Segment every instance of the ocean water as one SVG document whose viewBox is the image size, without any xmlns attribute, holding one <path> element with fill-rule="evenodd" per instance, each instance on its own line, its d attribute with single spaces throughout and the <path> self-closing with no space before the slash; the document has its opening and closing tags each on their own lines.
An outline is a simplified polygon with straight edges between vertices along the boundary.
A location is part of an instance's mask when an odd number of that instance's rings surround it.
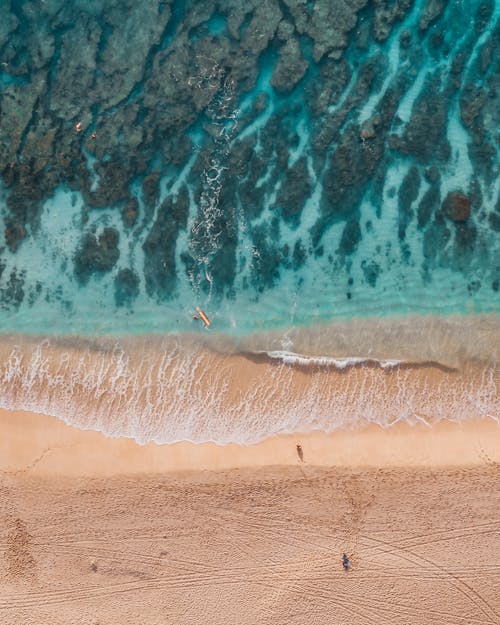
<svg viewBox="0 0 500 625">
<path fill-rule="evenodd" d="M 347 427 L 371 421 L 381 423 L 499 415 L 498 381 L 500 254 L 499 124 L 500 120 L 500 2 L 493 0 L 398 0 L 389 2 L 306 0 L 171 0 L 3 0 L 0 7 L 0 214 L 0 406 L 44 411 L 74 424 L 144 441 L 202 440 L 252 442 L 275 432 Z M 439 408 L 428 405 L 428 385 L 409 395 L 407 367 L 427 367 L 450 375 L 433 386 L 445 398 Z M 266 368 L 248 389 L 237 375 L 222 375 L 225 365 L 247 372 L 246 363 L 263 364 Z M 347 369 L 352 382 L 338 396 L 328 395 L 325 369 L 334 376 Z M 210 328 L 193 318 L 197 305 L 211 318 Z M 311 380 L 302 388 L 297 377 L 305 367 Z M 268 376 L 280 390 L 269 402 Z M 204 367 L 220 373 L 203 383 Z M 367 377 L 372 380 L 369 394 L 363 394 Z M 297 384 L 306 394 L 298 401 Z"/>
</svg>

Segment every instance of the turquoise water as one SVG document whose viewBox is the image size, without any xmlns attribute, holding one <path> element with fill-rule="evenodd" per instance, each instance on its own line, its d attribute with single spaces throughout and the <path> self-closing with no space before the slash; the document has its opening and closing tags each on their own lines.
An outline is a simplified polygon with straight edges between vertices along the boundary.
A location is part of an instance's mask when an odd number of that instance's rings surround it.
<svg viewBox="0 0 500 625">
<path fill-rule="evenodd" d="M 403 318 L 408 315 L 450 316 L 498 313 L 500 297 L 500 187 L 498 133 L 500 117 L 500 3 L 494 0 L 412 1 L 403 2 L 262 0 L 240 3 L 233 0 L 173 1 L 44 0 L 38 3 L 15 0 L 0 3 L 0 332 L 6 335 L 116 337 L 214 332 L 239 337 L 271 331 L 286 338 L 291 328 L 309 328 L 359 318 Z M 192 317 L 199 305 L 213 321 L 209 330 Z"/>
<path fill-rule="evenodd" d="M 2 42 L 2 156 L 0 329 L 5 332 L 97 334 L 195 330 L 191 315 L 197 304 L 208 312 L 217 331 L 238 333 L 356 316 L 488 312 L 498 310 L 499 265 L 498 86 L 498 2 L 410 3 L 396 12 L 397 4 L 379 10 L 360 0 L 347 16 L 319 19 L 329 2 L 243 6 L 230 2 L 150 2 L 140 25 L 127 3 L 63 3 L 1 5 L 9 31 Z M 449 191 L 461 192 L 470 202 L 470 217 L 454 222 L 442 208 Z"/>
</svg>

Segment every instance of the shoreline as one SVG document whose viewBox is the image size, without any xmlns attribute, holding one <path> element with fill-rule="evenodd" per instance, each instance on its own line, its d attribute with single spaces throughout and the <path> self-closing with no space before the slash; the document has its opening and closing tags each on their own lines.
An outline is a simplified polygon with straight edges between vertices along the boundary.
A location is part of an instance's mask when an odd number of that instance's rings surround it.
<svg viewBox="0 0 500 625">
<path fill-rule="evenodd" d="M 138 475 L 185 472 L 222 471 L 246 468 L 279 467 L 356 467 L 361 469 L 381 467 L 403 467 L 413 469 L 433 467 L 476 466 L 500 463 L 500 425 L 492 420 L 472 420 L 459 423 L 441 422 L 431 426 L 400 423 L 386 429 L 373 425 L 351 431 L 341 430 L 332 433 L 316 432 L 276 435 L 254 445 L 249 445 L 182 442 L 162 445 L 151 443 L 139 445 L 131 438 L 108 438 L 98 432 L 80 429 L 67 425 L 55 417 L 18 411 L 0 410 L 0 474 L 22 474 L 41 477 L 99 477 L 119 475 Z M 302 445 L 304 461 L 299 461 L 296 444 Z"/>
<path fill-rule="evenodd" d="M 472 313 L 458 312 L 444 316 L 427 313 L 414 313 L 403 315 L 344 317 L 334 318 L 328 321 L 323 319 L 309 325 L 289 325 L 280 327 L 239 332 L 232 328 L 227 333 L 214 322 L 209 330 L 201 326 L 191 329 L 167 331 L 159 329 L 149 332 L 113 333 L 109 334 L 89 333 L 51 333 L 4 331 L 0 332 L 0 356 L 10 346 L 20 345 L 32 348 L 44 342 L 49 342 L 57 349 L 74 349 L 109 352 L 122 346 L 125 350 L 154 348 L 158 343 L 175 344 L 189 350 L 202 349 L 224 356 L 246 353 L 255 356 L 292 352 L 299 357 L 347 360 L 351 358 L 368 361 L 395 361 L 410 364 L 434 363 L 452 368 L 458 367 L 470 360 L 485 363 L 500 362 L 500 316 L 497 312 Z"/>
<path fill-rule="evenodd" d="M 291 356 L 289 349 L 275 353 L 273 349 L 266 355 L 255 354 L 257 345 L 248 346 L 253 352 L 216 350 L 208 340 L 200 343 L 191 336 L 181 341 L 169 336 L 158 342 L 150 338 L 130 339 L 118 345 L 107 339 L 96 339 L 89 343 L 76 337 L 51 341 L 5 336 L 0 341 L 0 408 L 54 415 L 79 429 L 100 431 L 108 436 L 133 438 L 142 444 L 152 441 L 161 444 L 181 441 L 253 444 L 282 432 L 335 431 L 363 427 L 371 423 L 386 426 L 401 422 L 430 424 L 444 420 L 460 422 L 473 418 L 500 420 L 500 371 L 494 364 L 466 358 L 461 366 L 444 366 L 431 361 L 416 364 L 375 361 L 368 353 L 364 362 L 343 360 L 340 346 L 337 360 Z M 497 348 L 495 323 L 481 337 L 493 353 Z M 310 345 L 301 352 L 314 355 L 322 336 L 314 332 L 309 335 Z M 460 351 L 460 344 L 454 345 L 455 334 L 445 335 L 441 339 Z M 336 340 L 340 343 L 348 340 L 337 327 Z"/>
</svg>

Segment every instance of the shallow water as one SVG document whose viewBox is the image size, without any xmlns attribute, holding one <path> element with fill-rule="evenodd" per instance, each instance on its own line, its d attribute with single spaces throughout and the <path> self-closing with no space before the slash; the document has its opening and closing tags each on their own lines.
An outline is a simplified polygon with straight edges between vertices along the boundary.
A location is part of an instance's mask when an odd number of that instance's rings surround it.
<svg viewBox="0 0 500 625">
<path fill-rule="evenodd" d="M 495 372 L 500 280 L 500 184 L 497 136 L 500 109 L 499 42 L 500 3 L 492 1 L 373 3 L 357 0 L 346 6 L 329 0 L 239 3 L 233 0 L 170 2 L 150 0 L 139 8 L 133 1 L 93 2 L 46 0 L 42 3 L 4 2 L 1 7 L 0 52 L 0 326 L 5 346 L 13 347 L 9 335 L 43 337 L 71 337 L 86 352 L 86 341 L 106 344 L 110 336 L 119 353 L 130 336 L 156 341 L 190 332 L 199 348 L 225 352 L 266 353 L 285 364 L 344 367 L 375 361 L 392 369 L 401 362 L 429 362 L 456 368 L 478 361 L 493 377 L 484 414 L 496 417 Z M 54 397 L 37 408 L 70 420 L 82 409 L 81 399 L 64 397 L 74 416 Z M 361 411 L 319 419 L 325 428 L 362 422 Z M 4 389 L 0 405 L 37 407 L 19 391 L 9 397 Z M 200 438 L 221 439 L 215 406 Z M 209 330 L 192 318 L 196 305 L 205 310 L 212 322 Z M 106 429 L 105 418 L 97 429 L 145 438 L 136 428 Z M 18 371 L 34 370 L 31 356 L 24 355 Z M 298 417 L 291 429 L 312 426 Z"/>
</svg>

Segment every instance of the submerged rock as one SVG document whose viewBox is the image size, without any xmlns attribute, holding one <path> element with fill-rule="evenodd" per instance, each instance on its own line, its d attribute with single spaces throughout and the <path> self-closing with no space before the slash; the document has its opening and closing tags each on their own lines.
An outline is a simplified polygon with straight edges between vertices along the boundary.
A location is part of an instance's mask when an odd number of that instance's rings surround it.
<svg viewBox="0 0 500 625">
<path fill-rule="evenodd" d="M 122 216 L 125 226 L 129 228 L 133 226 L 136 222 L 138 214 L 139 207 L 138 202 L 136 198 L 131 198 L 125 205 L 122 212 Z"/>
<path fill-rule="evenodd" d="M 114 280 L 115 290 L 115 302 L 117 307 L 130 306 L 139 294 L 139 278 L 135 271 L 128 268 L 124 268 L 119 271 Z"/>
<path fill-rule="evenodd" d="M 377 280 L 382 271 L 380 265 L 376 262 L 372 260 L 367 262 L 363 259 L 361 266 L 366 281 L 371 287 L 375 288 L 376 286 Z"/>
<path fill-rule="evenodd" d="M 8 280 L 4 281 L 4 285 L 0 287 L 0 308 L 17 310 L 23 302 L 25 295 L 25 271 L 19 271 L 14 268 L 11 272 Z"/>
<path fill-rule="evenodd" d="M 499 78 L 493 67 L 498 44 L 493 23 L 494 0 L 482 0 L 471 16 L 468 32 L 454 17 L 459 8 L 442 0 L 351 0 L 268 0 L 187 2 L 116 0 L 20 2 L 6 1 L 2 9 L 0 87 L 0 169 L 5 197 L 3 221 L 7 253 L 17 253 L 27 235 L 36 235 L 44 200 L 61 187 L 83 195 L 85 224 L 92 223 L 100 208 L 116 212 L 110 223 L 121 216 L 131 257 L 139 245 L 144 253 L 144 281 L 131 269 L 120 269 L 111 285 L 118 307 L 133 302 L 143 282 L 147 296 L 161 300 L 175 292 L 179 253 L 196 288 L 231 297 L 241 264 L 237 246 L 249 236 L 254 246 L 250 278 L 257 290 L 271 287 L 279 280 L 281 268 L 294 271 L 303 265 L 308 254 L 318 257 L 326 252 L 320 237 L 334 223 L 343 234 L 327 252 L 330 263 L 349 264 L 361 243 L 361 215 L 373 204 L 373 220 L 385 218 L 385 198 L 398 196 L 401 255 L 407 259 L 411 247 L 404 241 L 410 221 L 416 217 L 422 233 L 425 263 L 454 267 L 455 255 L 467 253 L 475 262 L 487 245 L 483 228 L 476 230 L 470 219 L 471 202 L 478 210 L 475 220 L 498 232 L 499 219 L 489 200 L 496 177 Z M 108 227 L 99 235 L 87 225 L 74 257 L 74 272 L 81 283 L 115 268 L 119 255 L 117 230 Z M 453 140 L 450 121 L 457 109 L 468 137 L 467 150 L 479 191 L 469 181 L 441 201 L 441 188 L 448 189 Z M 280 227 L 300 228 L 304 206 L 320 212 L 311 230 L 313 249 L 309 249 L 308 232 L 297 231 L 293 242 L 279 241 Z M 367 260 L 362 267 L 368 284 L 375 286 L 381 270 L 379 263 Z M 401 113 L 400 105 L 412 84 L 421 87 L 410 112 Z M 393 40 L 400 43 L 398 66 L 393 74 L 386 71 Z M 390 179 L 402 164 L 408 170 L 399 189 Z M 179 231 L 186 228 L 189 206 L 194 211 L 191 232 L 179 239 Z M 315 189 L 319 206 L 307 202 Z M 186 240 L 187 249 L 175 249 Z"/>
<path fill-rule="evenodd" d="M 96 234 L 90 232 L 85 235 L 74 257 L 74 268 L 75 274 L 81 283 L 86 283 L 93 274 L 98 274 L 108 272 L 115 266 L 120 254 L 118 249 L 119 233 L 115 228 L 110 227 L 106 227 L 100 235 L 96 236 Z"/>
<path fill-rule="evenodd" d="M 419 21 L 419 26 L 420 30 L 426 30 L 432 22 L 434 22 L 441 14 L 444 9 L 445 5 L 445 0 L 427 0 L 425 7 Z"/>
<path fill-rule="evenodd" d="M 431 166 L 425 170 L 424 175 L 425 179 L 430 183 L 437 183 L 440 179 L 440 174 L 439 169 L 435 166 Z"/>
<path fill-rule="evenodd" d="M 174 202 L 170 197 L 164 201 L 158 210 L 157 218 L 143 244 L 144 258 L 144 272 L 146 283 L 146 291 L 150 296 L 160 300 L 171 296 L 177 279 L 175 256 L 175 244 L 179 230 L 185 227 L 189 205 L 187 194 L 184 190 Z"/>
<path fill-rule="evenodd" d="M 404 153 L 413 155 L 420 161 L 429 164 L 435 161 L 442 161 L 447 162 L 451 153 L 451 148 L 447 137 L 448 117 L 448 104 L 442 93 L 441 77 L 438 70 L 428 78 L 420 94 L 414 103 L 411 116 L 402 138 L 395 147 Z"/>
<path fill-rule="evenodd" d="M 292 265 L 294 270 L 298 270 L 299 268 L 303 266 L 307 258 L 307 254 L 306 250 L 302 244 L 300 239 L 295 242 L 293 251 L 292 260 Z"/>
<path fill-rule="evenodd" d="M 26 229 L 23 224 L 10 219 L 7 219 L 5 226 L 5 231 L 4 235 L 6 244 L 11 252 L 16 252 L 20 245 L 22 241 L 26 238 L 27 234 Z"/>
<path fill-rule="evenodd" d="M 399 235 L 400 239 L 404 239 L 406 234 L 406 230 L 413 216 L 412 204 L 417 199 L 421 182 L 419 173 L 417 168 L 413 165 L 409 170 L 402 182 L 398 192 L 399 222 Z"/>
<path fill-rule="evenodd" d="M 442 208 L 447 217 L 456 222 L 464 222 L 470 217 L 471 200 L 463 193 L 456 191 L 454 192 L 449 192 L 444 200 L 442 204 Z"/>
<path fill-rule="evenodd" d="M 364 121 L 361 127 L 360 136 L 361 140 L 371 139 L 375 137 L 376 133 L 374 121 L 371 119 L 369 119 Z"/>
<path fill-rule="evenodd" d="M 160 190 L 159 188 L 160 176 L 159 172 L 152 172 L 152 173 L 144 177 L 142 185 L 143 195 L 143 199 L 146 206 L 150 208 L 154 207 L 158 199 Z"/>
<path fill-rule="evenodd" d="M 312 188 L 307 167 L 306 157 L 301 157 L 291 168 L 286 171 L 285 176 L 277 195 L 276 200 L 276 204 L 279 208 L 284 219 L 293 227 L 298 227 L 300 219 L 300 214 L 311 192 Z"/>
<path fill-rule="evenodd" d="M 282 92 L 287 92 L 293 89 L 300 81 L 304 75 L 308 65 L 302 55 L 298 41 L 291 38 L 280 48 L 279 58 L 272 76 L 271 83 L 276 89 Z"/>
<path fill-rule="evenodd" d="M 394 2 L 389 2 L 386 0 L 371 0 L 374 7 L 373 30 L 374 36 L 377 41 L 382 42 L 386 40 L 392 29 L 394 22 L 403 19 L 406 13 L 412 5 L 412 0 L 397 0 Z M 409 31 L 404 31 L 402 35 L 403 39 Z"/>
<path fill-rule="evenodd" d="M 322 0 L 315 0 L 312 14 L 306 27 L 307 33 L 314 41 L 313 57 L 318 63 L 326 54 L 332 58 L 341 58 L 342 49 L 346 47 L 348 34 L 356 24 L 358 11 L 367 4 L 367 0 L 352 0 L 348 4 L 342 1 Z"/>
<path fill-rule="evenodd" d="M 344 229 L 337 252 L 343 256 L 353 254 L 358 246 L 362 238 L 361 230 L 358 219 L 355 218 L 348 221 Z"/>
</svg>

